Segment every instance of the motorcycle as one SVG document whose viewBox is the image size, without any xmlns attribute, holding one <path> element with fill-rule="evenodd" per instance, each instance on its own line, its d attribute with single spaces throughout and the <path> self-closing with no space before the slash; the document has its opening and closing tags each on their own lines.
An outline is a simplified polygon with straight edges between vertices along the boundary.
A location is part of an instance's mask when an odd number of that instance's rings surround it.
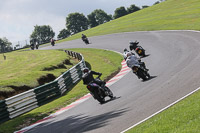
<svg viewBox="0 0 200 133">
<path fill-rule="evenodd" d="M 145 57 L 146 56 L 145 51 L 141 46 L 137 46 L 135 50 L 136 53 L 140 56 Z"/>
<path fill-rule="evenodd" d="M 111 98 L 111 99 L 113 98 L 113 94 L 111 90 L 105 85 L 107 83 L 103 82 L 101 86 L 95 83 L 96 82 L 92 82 L 87 85 L 87 89 L 89 90 L 91 95 L 92 95 L 94 99 L 98 100 L 101 104 L 105 103 L 105 97 L 107 97 L 107 96 Z M 100 80 L 100 76 L 99 76 L 95 79 Z"/>
<path fill-rule="evenodd" d="M 150 79 L 151 76 L 150 75 L 147 70 L 141 67 L 137 66 L 133 66 L 132 68 L 133 72 L 134 73 L 139 77 L 137 78 L 142 78 L 144 80 Z"/>
<path fill-rule="evenodd" d="M 146 56 L 145 51 L 142 47 L 138 45 L 140 43 L 138 41 L 132 42 L 129 47 L 131 52 L 133 50 L 140 56 L 145 57 Z"/>
<path fill-rule="evenodd" d="M 86 43 L 84 44 L 89 44 L 89 41 L 87 37 L 85 38 L 83 38 L 83 41 Z"/>
<path fill-rule="evenodd" d="M 34 50 L 34 44 L 31 44 L 30 46 L 31 50 Z"/>
<path fill-rule="evenodd" d="M 51 45 L 54 46 L 55 45 L 55 41 L 51 41 Z"/>
<path fill-rule="evenodd" d="M 31 44 L 30 48 L 33 50 L 36 48 L 37 50 L 39 48 L 39 44 Z"/>
</svg>

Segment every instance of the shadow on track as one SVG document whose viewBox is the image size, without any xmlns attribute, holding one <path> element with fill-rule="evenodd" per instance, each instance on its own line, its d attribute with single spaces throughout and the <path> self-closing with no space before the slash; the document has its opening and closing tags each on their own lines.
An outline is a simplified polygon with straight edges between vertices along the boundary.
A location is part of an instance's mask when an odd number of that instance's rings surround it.
<svg viewBox="0 0 200 133">
<path fill-rule="evenodd" d="M 141 80 L 144 82 L 145 82 L 157 77 L 158 76 L 149 76 L 151 77 L 145 80 Z"/>
<path fill-rule="evenodd" d="M 139 58 L 144 58 L 150 56 L 150 54 L 148 54 L 142 57 Z"/>
<path fill-rule="evenodd" d="M 122 97 L 119 96 L 119 97 L 114 96 L 114 97 L 108 100 L 107 100 L 103 103 L 101 104 L 100 102 L 101 105 L 111 101 L 116 100 Z"/>
<path fill-rule="evenodd" d="M 71 133 L 81 133 L 91 131 L 108 125 L 109 121 L 114 118 L 119 117 L 123 115 L 130 110 L 127 108 L 123 108 L 125 109 L 121 109 L 108 112 L 104 113 L 99 114 L 99 113 L 100 112 L 96 113 L 100 115 L 97 115 L 91 116 L 83 114 L 79 114 L 67 117 L 57 121 L 56 118 L 50 122 L 48 122 L 38 125 L 37 128 L 34 128 L 28 131 L 28 133 L 36 133 L 34 132 L 40 133 L 51 132 L 51 133 L 55 132 L 62 133 L 60 132 Z"/>
</svg>

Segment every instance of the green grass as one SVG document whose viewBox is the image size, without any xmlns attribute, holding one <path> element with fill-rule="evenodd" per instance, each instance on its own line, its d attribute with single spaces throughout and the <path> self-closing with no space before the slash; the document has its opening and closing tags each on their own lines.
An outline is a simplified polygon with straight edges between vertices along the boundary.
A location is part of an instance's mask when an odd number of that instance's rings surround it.
<svg viewBox="0 0 200 133">
<path fill-rule="evenodd" d="M 184 100 L 175 105 L 161 113 L 155 116 L 143 123 L 126 132 L 127 133 L 199 133 L 200 131 L 200 91 L 198 91 L 198 92 L 190 96 Z"/>
<path fill-rule="evenodd" d="M 54 112 L 59 109 L 59 108 L 64 107 L 72 102 L 88 93 L 88 91 L 82 81 L 80 81 L 73 89 L 66 94 L 60 98 L 55 100 L 52 102 L 42 106 L 27 113 L 18 117 L 8 121 L 0 125 L 0 133 L 11 133 L 22 128 L 23 127 L 35 122 Z M 115 72 L 121 69 L 121 62 L 123 59 L 123 57 L 117 53 L 111 51 L 94 49 L 70 49 L 74 51 L 82 53 L 83 56 L 88 65 L 94 70 L 102 73 L 102 79 L 106 79 L 106 77 L 110 76 L 110 74 Z M 94 58 L 89 58 L 92 56 Z"/>
<path fill-rule="evenodd" d="M 139 11 L 109 22 L 104 24 L 88 30 L 74 35 L 66 39 L 59 41 L 60 42 L 76 39 L 80 38 L 82 33 L 86 34 L 88 36 L 95 36 L 116 33 L 126 32 L 141 31 L 164 30 L 200 30 L 200 0 L 168 0 L 162 3 Z M 134 128 L 129 132 L 140 133 L 181 133 L 196 133 L 200 131 L 200 113 L 200 103 L 200 93 L 199 91 L 177 104 L 165 111 L 143 123 Z M 82 81 L 66 95 L 52 102 L 30 112 L 12 120 L 0 125 L 0 132 L 12 132 L 16 130 L 21 128 L 18 126 L 24 123 L 31 123 L 55 111 L 55 110 L 68 104 L 87 93 L 87 89 L 83 86 Z M 95 59 L 99 59 L 98 49 L 95 53 L 89 53 L 94 50 L 88 51 L 85 49 L 77 49 L 77 52 L 82 52 L 87 62 L 91 64 L 92 68 L 97 71 L 103 72 L 104 79 L 111 71 L 112 73 L 112 68 L 105 69 L 101 68 L 102 65 L 100 61 Z M 109 66 L 113 66 L 116 71 L 120 64 L 115 65 L 107 65 Z M 119 64 L 121 60 L 121 56 L 115 60 Z M 105 56 L 100 60 L 105 62 Z M 107 59 L 106 62 L 112 64 Z"/>
<path fill-rule="evenodd" d="M 125 32 L 142 31 L 164 30 L 200 30 L 200 1 L 198 0 L 168 0 L 166 1 L 148 8 L 146 8 L 136 12 L 117 19 L 111 21 L 88 30 L 74 35 L 70 37 L 60 41 L 61 42 L 63 41 L 76 39 L 80 38 L 82 33 L 86 34 L 88 36 L 95 36 L 108 34 Z"/>
<path fill-rule="evenodd" d="M 4 54 L 6 55 L 6 60 L 4 60 L 2 55 L 0 55 L 0 82 L 0 92 L 13 92 L 14 95 L 15 91 L 17 93 L 10 85 L 19 87 L 22 86 L 28 86 L 32 88 L 36 86 L 39 86 L 37 79 L 48 74 L 52 74 L 56 77 L 58 77 L 63 72 L 70 68 L 74 65 L 78 63 L 78 60 L 70 59 L 71 57 L 66 54 L 63 50 L 36 50 L 32 51 L 17 51 Z M 52 70 L 50 71 L 45 71 L 42 69 L 50 67 L 55 66 L 56 66 L 61 63 L 68 58 L 72 64 L 66 65 L 65 64 L 66 68 Z M 6 98 L 4 97 L 0 96 L 2 97 L 0 98 Z"/>
</svg>

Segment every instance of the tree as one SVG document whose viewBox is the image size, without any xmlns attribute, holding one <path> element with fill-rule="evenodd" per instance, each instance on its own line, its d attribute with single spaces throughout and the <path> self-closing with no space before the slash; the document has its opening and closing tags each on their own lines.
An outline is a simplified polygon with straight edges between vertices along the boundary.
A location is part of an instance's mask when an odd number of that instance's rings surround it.
<svg viewBox="0 0 200 133">
<path fill-rule="evenodd" d="M 126 11 L 125 7 L 122 6 L 122 7 L 117 8 L 114 13 L 113 18 L 114 16 L 114 19 L 121 17 L 125 15 L 127 15 L 127 9 Z"/>
<path fill-rule="evenodd" d="M 66 38 L 70 36 L 70 32 L 66 29 L 64 29 L 60 31 L 57 37 L 58 39 L 62 39 Z"/>
<path fill-rule="evenodd" d="M 90 27 L 94 27 L 98 25 L 102 24 L 111 20 L 112 20 L 112 15 L 109 15 L 102 10 L 101 9 L 97 9 L 95 10 L 90 14 L 86 17 L 88 17 L 88 20 Z"/>
<path fill-rule="evenodd" d="M 82 14 L 78 13 L 71 13 L 71 15 L 70 13 L 66 19 L 66 26 L 69 31 L 71 34 L 75 34 L 77 33 L 88 29 L 88 21 L 86 17 Z"/>
<path fill-rule="evenodd" d="M 1 53 L 8 52 L 13 50 L 12 45 L 11 41 L 10 43 L 8 39 L 4 37 L 5 38 L 0 38 L 0 51 Z"/>
<path fill-rule="evenodd" d="M 31 35 L 30 38 L 30 40 L 34 40 L 38 42 L 40 44 L 46 43 L 50 42 L 51 38 L 53 38 L 55 36 L 55 32 L 53 30 L 49 25 L 45 25 L 41 26 L 36 25 L 35 27 L 34 25 L 34 30 Z"/>
<path fill-rule="evenodd" d="M 153 4 L 154 5 L 159 4 L 161 2 L 158 1 Z"/>
<path fill-rule="evenodd" d="M 136 12 L 136 11 L 140 10 L 140 8 L 136 6 L 134 4 L 132 5 L 128 8 L 127 7 L 127 12 L 130 13 Z"/>
<path fill-rule="evenodd" d="M 142 9 L 150 7 L 146 5 L 145 5 L 141 7 L 143 8 Z"/>
</svg>

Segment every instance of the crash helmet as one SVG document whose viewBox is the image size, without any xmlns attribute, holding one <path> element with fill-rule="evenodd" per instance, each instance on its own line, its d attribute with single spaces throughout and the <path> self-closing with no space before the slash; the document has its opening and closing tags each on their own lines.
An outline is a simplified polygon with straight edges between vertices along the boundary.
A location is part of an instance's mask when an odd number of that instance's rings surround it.
<svg viewBox="0 0 200 133">
<path fill-rule="evenodd" d="M 131 52 L 128 52 L 126 56 L 128 57 L 132 55 Z"/>
<path fill-rule="evenodd" d="M 125 52 L 129 51 L 125 48 L 124 51 Z"/>
<path fill-rule="evenodd" d="M 134 44 L 134 42 L 133 41 L 129 41 L 129 44 Z"/>
<path fill-rule="evenodd" d="M 86 67 L 82 69 L 83 73 L 88 73 L 89 72 L 89 68 Z"/>
</svg>

